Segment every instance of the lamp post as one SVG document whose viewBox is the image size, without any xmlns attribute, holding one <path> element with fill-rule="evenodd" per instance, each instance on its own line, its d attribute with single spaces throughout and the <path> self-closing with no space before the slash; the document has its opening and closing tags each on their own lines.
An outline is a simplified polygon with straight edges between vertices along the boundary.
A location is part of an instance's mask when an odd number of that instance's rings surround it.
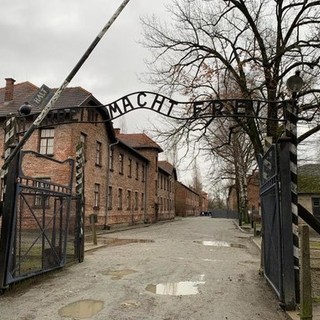
<svg viewBox="0 0 320 320">
<path fill-rule="evenodd" d="M 293 242 L 294 266 L 295 281 L 296 295 L 296 300 L 299 301 L 299 245 L 298 222 L 298 210 L 297 206 L 298 202 L 297 185 L 297 122 L 298 118 L 297 113 L 297 94 L 301 89 L 303 85 L 303 81 L 300 75 L 300 71 L 296 71 L 294 75 L 290 77 L 287 81 L 287 87 L 291 93 L 292 97 L 290 103 L 287 103 L 284 111 L 284 115 L 286 122 L 286 136 L 290 138 L 289 147 L 290 169 L 290 176 L 291 202 Z"/>
</svg>

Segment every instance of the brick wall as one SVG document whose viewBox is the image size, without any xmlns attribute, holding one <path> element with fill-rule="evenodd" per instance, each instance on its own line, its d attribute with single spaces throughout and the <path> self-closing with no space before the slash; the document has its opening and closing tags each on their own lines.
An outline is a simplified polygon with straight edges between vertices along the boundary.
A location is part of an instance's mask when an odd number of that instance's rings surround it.
<svg viewBox="0 0 320 320">
<path fill-rule="evenodd" d="M 200 196 L 194 191 L 179 182 L 176 182 L 176 187 L 175 191 L 176 195 L 176 215 L 185 217 L 188 216 L 194 216 L 199 215 L 201 209 L 200 202 Z"/>
<path fill-rule="evenodd" d="M 112 189 L 112 194 L 109 193 L 109 208 L 107 218 L 107 225 L 120 224 L 130 224 L 143 223 L 144 221 L 147 210 L 145 206 L 146 202 L 145 200 L 147 187 L 147 182 L 146 177 L 143 177 L 143 168 L 145 173 L 148 166 L 148 161 L 144 160 L 129 149 L 124 147 L 120 143 L 113 146 L 113 167 L 110 171 L 109 180 L 109 184 Z M 119 159 L 121 153 L 123 160 L 123 173 L 120 172 L 120 163 Z M 119 206 L 119 189 L 122 190 L 122 207 Z M 130 194 L 130 202 L 127 200 Z M 138 171 L 136 170 L 138 164 Z"/>
<path fill-rule="evenodd" d="M 158 165 L 157 167 L 158 161 L 158 150 L 150 148 L 144 149 L 138 149 L 137 151 L 143 155 L 143 156 L 149 160 L 149 164 L 147 168 L 147 172 L 146 183 L 147 184 L 146 197 L 147 208 L 146 215 L 146 222 L 152 223 L 157 221 L 158 219 L 157 215 L 158 205 Z"/>
<path fill-rule="evenodd" d="M 159 169 L 158 174 L 158 220 L 164 220 L 173 219 L 175 216 L 175 206 L 174 202 L 175 196 L 175 184 L 174 177 L 163 171 Z"/>
<path fill-rule="evenodd" d="M 91 124 L 91 123 L 74 123 L 70 124 L 61 124 L 54 127 L 54 145 L 52 158 L 58 160 L 63 161 L 70 158 L 75 160 L 76 154 L 76 146 L 80 139 L 81 134 L 86 135 L 86 145 L 85 179 L 85 224 L 89 224 L 89 215 L 95 212 L 98 216 L 98 223 L 103 226 L 106 214 L 106 190 L 107 168 L 108 150 L 109 140 L 104 123 Z M 39 178 L 51 177 L 57 183 L 64 183 L 68 179 L 70 171 L 70 167 L 66 165 L 61 166 L 52 163 L 44 165 L 41 159 L 33 158 L 32 161 L 25 161 L 23 165 L 24 174 Z M 39 151 L 40 129 L 34 131 L 23 148 L 25 150 Z M 101 143 L 101 165 L 96 165 L 96 148 L 97 142 Z M 98 206 L 94 205 L 95 194 L 94 192 L 96 184 L 100 185 L 99 200 Z M 0 147 L 3 146 L 4 137 L 3 130 L 0 130 Z M 73 117 L 80 119 L 80 111 Z M 97 120 L 102 120 L 100 113 Z M 75 172 L 72 180 L 75 181 Z M 1 166 L 3 162 L 3 158 L 1 158 Z M 75 194 L 75 183 L 73 191 Z"/>
</svg>

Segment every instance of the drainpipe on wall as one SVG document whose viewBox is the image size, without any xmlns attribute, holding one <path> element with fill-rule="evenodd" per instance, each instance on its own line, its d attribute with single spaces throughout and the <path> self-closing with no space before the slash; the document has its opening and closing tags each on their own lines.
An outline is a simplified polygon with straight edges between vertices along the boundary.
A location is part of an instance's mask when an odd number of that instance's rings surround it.
<svg viewBox="0 0 320 320">
<path fill-rule="evenodd" d="M 145 189 L 144 206 L 144 223 L 147 223 L 146 217 L 147 215 L 147 199 L 148 193 L 147 195 L 148 190 L 147 186 L 148 176 L 149 165 L 147 162 L 145 169 Z"/>
<path fill-rule="evenodd" d="M 114 143 L 109 144 L 109 149 L 108 147 L 109 152 L 108 153 L 107 170 L 107 174 L 106 189 L 106 198 L 105 213 L 105 217 L 104 230 L 109 229 L 109 227 L 107 223 L 108 214 L 109 200 L 109 194 L 110 178 L 111 175 L 110 170 L 110 158 L 111 148 L 119 143 L 119 140 L 118 140 Z"/>
</svg>

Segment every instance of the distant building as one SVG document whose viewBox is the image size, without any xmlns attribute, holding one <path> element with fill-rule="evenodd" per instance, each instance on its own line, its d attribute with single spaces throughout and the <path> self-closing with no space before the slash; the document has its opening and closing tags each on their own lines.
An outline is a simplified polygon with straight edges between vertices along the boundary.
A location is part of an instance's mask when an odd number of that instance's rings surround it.
<svg viewBox="0 0 320 320">
<path fill-rule="evenodd" d="M 200 202 L 200 209 L 201 207 L 200 211 L 208 211 L 208 193 L 204 192 L 201 193 Z"/>
<path fill-rule="evenodd" d="M 316 218 L 320 220 L 320 164 L 307 164 L 298 167 L 298 202 L 303 206 L 310 212 L 313 213 Z"/>
<path fill-rule="evenodd" d="M 259 174 L 258 172 L 254 172 L 254 173 L 247 177 L 247 207 L 250 212 L 254 211 L 254 210 L 258 211 L 260 206 L 260 185 Z M 236 189 L 236 185 L 232 185 L 229 187 L 227 203 L 229 209 L 233 211 L 238 211 L 238 193 Z"/>
<path fill-rule="evenodd" d="M 185 217 L 192 216 L 197 216 L 200 214 L 201 208 L 200 203 L 200 199 L 201 195 L 200 195 L 193 189 L 185 185 L 178 181 L 176 183 L 176 215 L 179 216 Z"/>
</svg>

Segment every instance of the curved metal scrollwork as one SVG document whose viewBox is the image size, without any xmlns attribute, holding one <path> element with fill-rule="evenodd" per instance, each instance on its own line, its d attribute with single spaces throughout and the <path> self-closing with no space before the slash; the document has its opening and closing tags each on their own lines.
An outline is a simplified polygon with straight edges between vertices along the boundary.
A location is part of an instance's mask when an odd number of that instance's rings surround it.
<svg viewBox="0 0 320 320">
<path fill-rule="evenodd" d="M 263 107 L 267 105 L 268 101 L 241 99 L 226 99 L 208 100 L 185 102 L 179 102 L 160 94 L 147 91 L 139 91 L 125 96 L 109 104 L 105 105 L 109 113 L 111 120 L 115 119 L 131 111 L 139 109 L 149 109 L 167 117 L 183 120 L 188 120 L 204 118 L 227 117 L 241 117 L 266 119 L 266 115 L 261 112 Z M 282 102 L 276 102 L 277 106 Z"/>
</svg>

